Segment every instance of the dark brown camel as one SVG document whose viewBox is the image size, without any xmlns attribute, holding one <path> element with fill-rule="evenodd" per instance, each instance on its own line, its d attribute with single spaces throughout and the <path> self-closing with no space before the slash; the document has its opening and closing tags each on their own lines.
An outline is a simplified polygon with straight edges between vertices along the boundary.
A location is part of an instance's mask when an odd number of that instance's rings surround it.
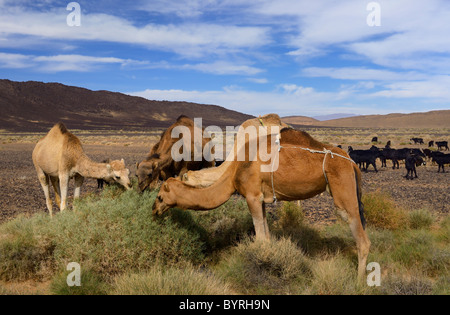
<svg viewBox="0 0 450 315">
<path fill-rule="evenodd" d="M 154 145 L 146 159 L 137 165 L 137 169 L 136 174 L 138 178 L 139 188 L 141 192 L 147 189 L 156 189 L 159 180 L 165 180 L 171 177 L 180 176 L 184 175 L 188 170 L 197 170 L 214 166 L 215 164 L 214 160 L 208 157 L 207 161 L 202 153 L 201 161 L 195 161 L 194 150 L 196 145 L 194 141 L 194 135 L 197 131 L 203 137 L 203 130 L 194 125 L 193 120 L 185 116 L 180 116 L 174 124 L 163 133 L 158 143 Z M 179 161 L 175 161 L 172 156 L 172 148 L 176 143 L 182 139 L 182 135 L 178 137 L 172 138 L 172 130 L 177 127 L 185 127 L 189 129 L 191 135 L 191 141 L 188 145 L 192 148 L 191 153 L 190 161 L 183 160 Z M 210 141 L 208 138 L 202 138 L 201 149 L 203 151 Z"/>
</svg>

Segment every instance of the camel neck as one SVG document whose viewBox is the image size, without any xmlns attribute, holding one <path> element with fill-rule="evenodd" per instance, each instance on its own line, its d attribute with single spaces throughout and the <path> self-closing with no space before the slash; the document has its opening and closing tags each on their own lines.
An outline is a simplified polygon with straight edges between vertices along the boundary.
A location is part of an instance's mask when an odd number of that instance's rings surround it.
<svg viewBox="0 0 450 315">
<path fill-rule="evenodd" d="M 182 208 L 198 210 L 209 210 L 217 208 L 226 202 L 235 191 L 235 188 L 230 174 L 224 174 L 217 182 L 210 186 L 205 188 L 196 188 L 189 186 L 182 182 L 177 181 L 174 188 L 177 194 L 177 205 Z"/>
<path fill-rule="evenodd" d="M 77 172 L 82 176 L 86 178 L 92 178 L 99 179 L 106 178 L 109 174 L 106 163 L 97 163 L 91 160 L 90 158 L 85 155 L 83 155 L 79 160 L 77 164 Z"/>
</svg>

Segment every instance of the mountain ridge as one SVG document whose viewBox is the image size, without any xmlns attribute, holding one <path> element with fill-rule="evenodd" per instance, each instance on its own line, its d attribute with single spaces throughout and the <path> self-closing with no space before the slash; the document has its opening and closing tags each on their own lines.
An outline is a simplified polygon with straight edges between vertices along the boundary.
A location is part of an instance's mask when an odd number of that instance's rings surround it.
<svg viewBox="0 0 450 315">
<path fill-rule="evenodd" d="M 220 127 L 230 125 L 236 126 L 253 116 L 234 111 L 215 105 L 206 105 L 187 102 L 155 101 L 136 96 L 132 96 L 117 92 L 103 91 L 94 91 L 79 87 L 69 86 L 59 83 L 44 83 L 35 81 L 19 82 L 7 80 L 0 80 L 0 108 L 2 112 L 0 119 L 0 129 L 15 131 L 46 131 L 59 121 L 67 124 L 68 128 L 75 129 L 95 130 L 100 129 L 131 129 L 165 128 L 173 124 L 180 115 L 185 115 L 192 118 L 202 117 L 203 125 L 216 125 Z"/>
<path fill-rule="evenodd" d="M 94 91 L 81 87 L 69 86 L 59 83 L 46 83 L 34 81 L 18 82 L 0 78 L 0 129 L 14 131 L 46 131 L 59 121 L 65 123 L 70 129 L 93 130 L 118 130 L 122 129 L 133 130 L 146 130 L 150 128 L 167 128 L 181 115 L 186 115 L 192 118 L 202 117 L 203 126 L 237 126 L 246 120 L 255 117 L 215 105 L 207 105 L 188 102 L 160 101 L 149 100 L 138 96 L 133 96 L 121 93 L 102 90 Z M 290 116 L 282 118 L 284 122 L 297 128 L 308 127 L 338 127 L 361 128 L 450 128 L 450 110 L 437 110 L 428 112 L 406 114 L 396 113 L 385 115 L 375 115 L 355 116 L 337 119 L 322 121 L 306 116 Z"/>
</svg>

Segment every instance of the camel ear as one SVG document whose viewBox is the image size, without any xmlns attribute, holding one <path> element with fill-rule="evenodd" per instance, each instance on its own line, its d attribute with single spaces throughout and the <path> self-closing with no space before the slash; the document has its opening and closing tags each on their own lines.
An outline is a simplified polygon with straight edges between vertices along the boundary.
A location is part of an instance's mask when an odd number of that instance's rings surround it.
<svg viewBox="0 0 450 315">
<path fill-rule="evenodd" d="M 121 159 L 121 163 L 125 164 L 125 162 L 123 158 Z"/>
<path fill-rule="evenodd" d="M 184 175 L 183 173 L 182 180 L 183 181 L 188 181 L 188 175 L 186 172 Z"/>
<path fill-rule="evenodd" d="M 106 166 L 108 171 L 111 171 L 112 168 L 110 164 L 107 164 Z"/>
<path fill-rule="evenodd" d="M 166 181 L 163 186 L 163 187 L 166 192 L 170 192 L 170 189 Z"/>
<path fill-rule="evenodd" d="M 158 162 L 154 162 L 152 166 L 154 168 L 152 169 L 156 169 L 159 165 Z"/>
<path fill-rule="evenodd" d="M 138 169 L 140 164 L 138 163 L 140 162 L 136 162 L 136 168 Z"/>
</svg>

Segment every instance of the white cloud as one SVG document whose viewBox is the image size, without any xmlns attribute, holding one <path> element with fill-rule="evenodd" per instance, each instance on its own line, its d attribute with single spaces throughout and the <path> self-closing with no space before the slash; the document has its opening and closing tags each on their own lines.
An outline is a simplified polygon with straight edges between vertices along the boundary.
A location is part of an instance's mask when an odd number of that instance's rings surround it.
<svg viewBox="0 0 450 315">
<path fill-rule="evenodd" d="M 333 113 L 337 110 L 347 112 L 350 110 L 355 111 L 356 106 L 354 107 L 335 102 L 340 97 L 333 93 L 319 92 L 309 87 L 304 87 L 293 84 L 285 84 L 279 86 L 276 90 L 264 92 L 246 90 L 234 87 L 220 90 L 206 91 L 190 90 L 154 90 L 148 89 L 143 91 L 127 93 L 134 96 L 138 96 L 153 100 L 185 101 L 223 106 L 230 109 L 255 115 L 271 113 L 277 113 L 282 116 L 297 114 L 300 115 L 313 115 Z M 329 105 L 334 103 L 333 108 Z M 358 113 L 362 110 L 359 107 Z"/>
<path fill-rule="evenodd" d="M 15 54 L 3 53 L 0 52 L 0 68 L 7 68 L 14 69 L 25 68 L 29 67 L 29 57 L 24 55 L 19 54 Z"/>
<path fill-rule="evenodd" d="M 181 68 L 186 69 L 190 69 L 206 73 L 221 75 L 255 75 L 260 73 L 264 71 L 264 70 L 253 67 L 246 65 L 240 65 L 225 61 L 220 61 L 212 63 L 201 63 L 197 64 L 185 65 L 181 66 Z"/>
<path fill-rule="evenodd" d="M 426 75 L 415 72 L 396 72 L 387 70 L 379 69 L 373 69 L 353 67 L 331 68 L 310 67 L 302 70 L 302 74 L 306 76 L 313 77 L 327 77 L 335 79 L 344 80 L 368 80 L 383 81 L 406 80 L 414 80 L 423 79 Z"/>
<path fill-rule="evenodd" d="M 35 37 L 72 42 L 77 40 L 90 41 L 99 41 L 139 45 L 151 49 L 170 51 L 183 56 L 198 57 L 213 53 L 217 55 L 238 52 L 242 49 L 247 49 L 264 45 L 270 42 L 269 30 L 263 27 L 249 26 L 221 25 L 209 23 L 159 24 L 149 24 L 142 26 L 136 26 L 129 20 L 106 14 L 82 14 L 81 27 L 69 27 L 66 23 L 66 18 L 68 11 L 61 10 L 48 12 L 42 12 L 30 11 L 23 8 L 11 7 L 0 12 L 0 36 L 12 41 L 17 35 Z"/>
<path fill-rule="evenodd" d="M 214 10 L 213 8 L 217 8 L 220 4 L 220 2 L 216 0 L 179 0 L 175 1 L 157 0 L 152 0 L 151 2 L 147 1 L 141 1 L 137 4 L 141 10 L 163 14 L 174 15 L 185 18 L 190 18 L 197 17 L 201 15 L 209 9 Z"/>
<path fill-rule="evenodd" d="M 420 1 L 416 0 L 377 0 L 381 7 L 381 27 L 369 27 L 366 22 L 369 12 L 366 7 L 369 2 L 349 0 L 331 1 L 284 0 L 275 1 L 260 0 L 254 10 L 269 17 L 274 22 L 273 16 L 278 16 L 279 23 L 283 23 L 284 19 L 289 18 L 289 22 L 296 21 L 296 31 L 291 31 L 286 37 L 292 50 L 287 54 L 297 58 L 301 61 L 314 57 L 323 56 L 338 50 L 349 52 L 357 56 L 361 56 L 374 64 L 395 69 L 430 71 L 435 73 L 446 74 L 450 69 L 450 37 L 450 24 L 448 20 L 450 13 L 450 2 L 443 0 Z"/>
<path fill-rule="evenodd" d="M 140 65 L 146 62 L 144 62 L 128 59 L 123 59 L 111 57 L 99 57 L 76 55 L 36 56 L 32 55 L 14 54 L 0 53 L 0 68 L 7 68 L 11 69 L 18 68 L 28 68 L 37 70 L 43 72 L 59 72 L 66 71 L 85 72 L 92 71 L 103 65 L 114 64 L 124 67 L 134 65 Z"/>
<path fill-rule="evenodd" d="M 266 78 L 248 78 L 247 81 L 254 83 L 261 84 L 265 84 L 269 83 L 269 80 Z"/>
<path fill-rule="evenodd" d="M 118 64 L 121 68 L 134 69 L 162 69 L 189 70 L 218 75 L 235 75 L 252 76 L 264 72 L 262 69 L 243 64 L 238 64 L 227 61 L 219 61 L 211 63 L 185 64 L 173 64 L 166 62 L 161 62 L 153 63 L 146 61 L 142 61 L 112 57 L 101 57 L 70 54 L 65 54 L 50 56 L 40 56 L 4 53 L 0 52 L 0 68 L 7 68 L 11 69 L 16 68 L 32 68 L 44 72 L 60 72 L 64 71 L 87 72 L 98 70 L 100 66 Z"/>
<path fill-rule="evenodd" d="M 373 97 L 398 98 L 408 98 L 415 99 L 413 98 L 436 99 L 440 99 L 448 104 L 448 100 L 450 99 L 450 92 L 449 88 L 450 84 L 450 76 L 439 76 L 431 77 L 427 80 L 415 81 L 400 81 L 386 85 L 385 89 L 370 95 Z"/>
</svg>

